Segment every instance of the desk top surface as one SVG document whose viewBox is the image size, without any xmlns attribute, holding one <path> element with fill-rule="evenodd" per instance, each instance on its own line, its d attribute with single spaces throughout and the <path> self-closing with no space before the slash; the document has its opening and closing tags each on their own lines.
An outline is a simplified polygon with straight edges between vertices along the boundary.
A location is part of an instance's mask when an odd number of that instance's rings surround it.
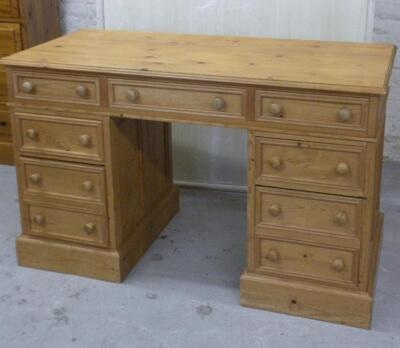
<svg viewBox="0 0 400 348">
<path fill-rule="evenodd" d="M 389 44 L 376 44 L 294 40 L 196 35 L 94 30 L 83 30 L 48 42 L 2 59 L 2 63 L 6 65 L 128 75 L 173 78 L 193 80 L 237 83 L 267 86 L 275 86 L 379 94 L 386 94 L 396 48 Z"/>
</svg>

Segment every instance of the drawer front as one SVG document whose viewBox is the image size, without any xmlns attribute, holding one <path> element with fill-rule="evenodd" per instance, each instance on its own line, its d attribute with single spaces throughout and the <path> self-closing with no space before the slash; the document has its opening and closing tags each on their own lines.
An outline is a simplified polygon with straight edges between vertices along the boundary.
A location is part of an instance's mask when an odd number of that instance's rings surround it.
<svg viewBox="0 0 400 348">
<path fill-rule="evenodd" d="M 167 111 L 199 114 L 212 115 L 220 117 L 224 117 L 244 119 L 246 111 L 246 90 L 242 89 L 230 89 L 214 87 L 210 86 L 206 87 L 175 84 L 159 83 L 149 83 L 142 81 L 109 80 L 109 87 L 110 107 L 125 107 L 139 109 L 148 109 L 156 111 Z"/>
<path fill-rule="evenodd" d="M 352 251 L 333 249 L 322 247 L 269 239 L 259 238 L 259 270 L 269 272 L 301 278 L 306 278 L 312 280 L 334 282 L 340 283 L 344 285 L 353 286 L 357 284 L 356 260 L 358 256 L 356 251 Z"/>
<path fill-rule="evenodd" d="M 23 177 L 23 190 L 25 195 L 38 195 L 42 197 L 88 201 L 103 204 L 105 203 L 105 179 L 104 168 L 95 166 L 76 165 L 67 163 L 21 158 L 20 160 L 21 166 L 20 166 Z"/>
<path fill-rule="evenodd" d="M 107 221 L 106 217 L 89 213 L 76 211 L 65 208 L 58 208 L 36 204 L 26 203 L 26 209 L 28 228 L 27 234 L 35 235 L 50 238 L 78 242 L 98 246 L 107 246 L 108 242 Z"/>
<path fill-rule="evenodd" d="M 367 130 L 368 112 L 368 104 L 369 102 L 367 98 L 342 97 L 295 93 L 284 93 L 272 91 L 256 91 L 256 120 L 264 122 L 283 124 L 301 125 L 306 126 L 324 128 L 331 132 L 351 131 L 355 134 L 365 134 Z"/>
<path fill-rule="evenodd" d="M 18 0 L 0 0 L 0 17 L 4 17 L 17 18 L 19 15 L 18 4 Z"/>
<path fill-rule="evenodd" d="M 20 24 L 16 23 L 0 23 L 0 58 L 10 55 L 19 51 L 22 49 L 22 44 Z M 0 66 L 0 102 L 7 102 L 7 87 L 5 70 L 4 66 Z"/>
<path fill-rule="evenodd" d="M 318 192 L 358 196 L 365 196 L 366 146 L 355 146 L 319 143 L 306 141 L 284 140 L 256 137 L 255 144 L 255 170 L 256 184 L 270 186 L 305 190 Z"/>
<path fill-rule="evenodd" d="M 41 100 L 65 103 L 83 104 L 100 106 L 100 96 L 99 79 L 95 78 L 85 78 L 65 75 L 39 74 L 18 72 L 13 74 L 14 84 L 14 91 L 16 99 Z"/>
<path fill-rule="evenodd" d="M 11 136 L 11 130 L 10 117 L 9 113 L 6 109 L 5 105 L 0 103 L 0 137 L 3 138 L 10 138 Z"/>
<path fill-rule="evenodd" d="M 285 229 L 319 233 L 333 235 L 341 235 L 351 237 L 359 237 L 362 228 L 363 214 L 363 200 L 361 199 L 296 191 L 292 190 L 276 189 L 261 187 L 256 187 L 255 215 L 256 223 L 256 227 L 265 228 L 280 228 Z"/>
<path fill-rule="evenodd" d="M 98 121 L 75 119 L 53 118 L 27 115 L 23 114 L 17 114 L 17 128 L 19 133 L 17 136 L 18 145 L 22 154 L 34 155 L 44 157 L 52 157 L 95 161 L 99 162 L 103 161 L 104 156 L 103 143 L 103 128 L 101 122 Z"/>
</svg>

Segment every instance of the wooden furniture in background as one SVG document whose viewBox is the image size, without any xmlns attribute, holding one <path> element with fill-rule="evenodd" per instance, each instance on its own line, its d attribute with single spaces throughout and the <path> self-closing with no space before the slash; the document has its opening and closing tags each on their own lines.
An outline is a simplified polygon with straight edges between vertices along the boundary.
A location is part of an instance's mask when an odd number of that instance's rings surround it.
<svg viewBox="0 0 400 348">
<path fill-rule="evenodd" d="M 58 0 L 0 0 L 0 58 L 10 55 L 24 49 L 54 38 L 60 35 L 59 22 Z M 14 164 L 14 156 L 12 146 L 12 140 L 10 116 L 6 106 L 7 97 L 6 78 L 4 68 L 0 66 L 0 164 Z"/>
<path fill-rule="evenodd" d="M 379 210 L 380 184 L 386 97 L 395 48 L 387 44 L 363 44 L 101 31 L 81 31 L 3 59 L 7 69 L 15 146 L 23 232 L 17 241 L 18 261 L 22 265 L 120 282 L 178 209 L 178 195 L 172 179 L 170 122 L 183 122 L 244 128 L 249 133 L 248 178 L 248 224 L 247 263 L 240 285 L 241 305 L 261 308 L 366 328 L 370 326 L 374 287 L 383 218 Z"/>
</svg>

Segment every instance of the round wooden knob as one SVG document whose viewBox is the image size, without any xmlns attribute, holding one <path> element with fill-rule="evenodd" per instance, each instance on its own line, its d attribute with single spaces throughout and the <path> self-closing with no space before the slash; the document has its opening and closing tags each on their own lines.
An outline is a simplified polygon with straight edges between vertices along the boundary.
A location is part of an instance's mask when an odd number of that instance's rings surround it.
<svg viewBox="0 0 400 348">
<path fill-rule="evenodd" d="M 91 223 L 87 223 L 84 227 L 85 232 L 89 235 L 94 233 L 96 230 L 96 225 L 94 223 L 90 222 Z"/>
<path fill-rule="evenodd" d="M 137 101 L 139 99 L 140 95 L 140 94 L 137 90 L 133 89 L 129 89 L 131 90 L 128 90 L 127 95 L 126 94 L 128 100 L 133 103 Z"/>
<path fill-rule="evenodd" d="M 348 220 L 348 218 L 346 212 L 342 212 L 344 211 L 340 212 L 339 212 L 335 215 L 334 220 L 335 224 L 339 226 L 343 226 L 347 224 Z"/>
<path fill-rule="evenodd" d="M 332 267 L 335 271 L 339 272 L 344 270 L 345 268 L 345 264 L 343 260 L 341 259 L 335 259 L 332 263 Z"/>
<path fill-rule="evenodd" d="M 281 105 L 276 103 L 271 103 L 269 106 L 269 110 L 272 116 L 277 117 L 281 117 L 283 114 L 283 109 Z"/>
<path fill-rule="evenodd" d="M 92 181 L 88 180 L 87 180 L 82 183 L 82 189 L 87 192 L 91 192 L 93 190 L 94 186 Z"/>
<path fill-rule="evenodd" d="M 278 251 L 274 249 L 270 249 L 267 254 L 266 257 L 269 261 L 275 262 L 279 260 L 279 253 Z"/>
<path fill-rule="evenodd" d="M 282 159 L 278 156 L 273 156 L 269 161 L 270 166 L 274 169 L 281 169 L 283 165 L 283 163 Z"/>
<path fill-rule="evenodd" d="M 215 98 L 213 102 L 213 106 L 215 110 L 220 111 L 224 109 L 226 105 L 225 101 L 221 98 L 217 97 L 218 98 Z"/>
<path fill-rule="evenodd" d="M 81 135 L 80 134 L 79 141 L 80 145 L 85 147 L 89 147 L 91 144 L 91 137 L 89 135 L 85 134 Z"/>
<path fill-rule="evenodd" d="M 341 108 L 343 109 L 339 110 L 338 115 L 339 120 L 343 122 L 347 122 L 351 118 L 352 114 L 350 109 L 346 108 Z"/>
<path fill-rule="evenodd" d="M 350 172 L 350 168 L 348 164 L 343 162 L 344 163 L 339 163 L 336 168 L 336 170 L 337 174 L 342 175 L 346 175 Z"/>
<path fill-rule="evenodd" d="M 34 173 L 29 176 L 29 180 L 31 183 L 36 185 L 40 183 L 42 178 L 40 177 L 42 176 L 38 173 Z"/>
<path fill-rule="evenodd" d="M 37 140 L 38 139 L 38 135 L 39 135 L 38 131 L 34 129 L 29 129 L 26 131 L 26 135 L 29 139 L 33 140 Z"/>
<path fill-rule="evenodd" d="M 76 93 L 79 97 L 83 98 L 87 96 L 88 92 L 88 91 L 87 87 L 83 85 L 80 85 L 76 87 Z"/>
<path fill-rule="evenodd" d="M 276 217 L 280 215 L 282 211 L 281 208 L 282 207 L 278 204 L 272 204 L 268 209 L 269 214 L 274 217 Z"/>
<path fill-rule="evenodd" d="M 22 84 L 22 91 L 25 93 L 32 94 L 34 91 L 34 87 L 33 83 L 32 83 L 28 81 L 24 81 Z"/>
<path fill-rule="evenodd" d="M 45 217 L 41 214 L 38 214 L 34 216 L 33 221 L 38 225 L 43 225 L 45 221 Z"/>
</svg>

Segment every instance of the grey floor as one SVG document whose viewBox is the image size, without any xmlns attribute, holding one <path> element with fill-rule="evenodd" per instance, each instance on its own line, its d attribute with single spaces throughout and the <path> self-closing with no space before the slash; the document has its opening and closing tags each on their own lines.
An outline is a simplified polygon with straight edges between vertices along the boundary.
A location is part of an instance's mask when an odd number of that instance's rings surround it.
<svg viewBox="0 0 400 348">
<path fill-rule="evenodd" d="M 208 347 L 271 347 L 276 348 L 325 347 L 363 347 L 400 348 L 400 163 L 384 165 L 382 208 L 386 214 L 383 248 L 379 270 L 373 321 L 373 330 L 369 331 L 240 307 L 238 285 L 239 276 L 244 266 L 244 249 L 246 218 L 246 195 L 202 190 L 182 190 L 180 212 L 129 275 L 123 284 L 115 284 L 78 277 L 18 267 L 16 263 L 14 241 L 20 230 L 14 171 L 12 167 L 0 167 L 0 348 L 36 347 L 41 348 L 74 347 L 147 348 L 160 347 L 185 348 Z"/>
</svg>

